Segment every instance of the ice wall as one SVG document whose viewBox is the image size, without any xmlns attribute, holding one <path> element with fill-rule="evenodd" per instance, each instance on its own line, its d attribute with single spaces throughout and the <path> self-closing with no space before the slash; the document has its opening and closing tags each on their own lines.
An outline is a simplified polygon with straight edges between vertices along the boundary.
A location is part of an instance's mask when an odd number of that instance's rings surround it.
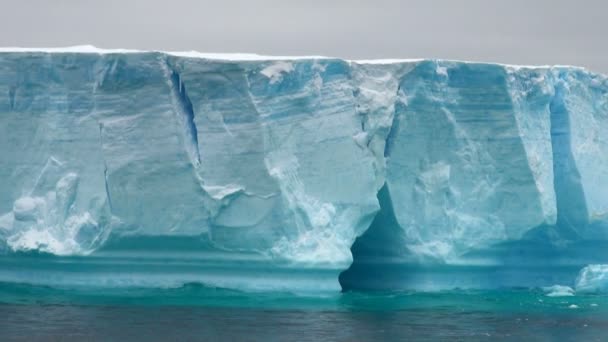
<svg viewBox="0 0 608 342">
<path fill-rule="evenodd" d="M 575 278 L 577 271 L 587 264 L 606 263 L 604 253 L 591 253 L 605 247 L 607 225 L 608 145 L 608 82 L 605 77 L 571 67 L 523 67 L 447 61 L 349 61 L 325 58 L 272 58 L 151 52 L 89 51 L 1 51 L 0 56 L 0 111 L 0 264 L 0 280 L 45 283 L 168 286 L 192 281 L 241 289 L 339 290 L 338 274 L 354 265 L 340 277 L 344 288 L 440 288 L 453 286 L 546 285 L 557 277 Z M 478 281 L 487 270 L 480 266 L 523 271 L 490 284 Z M 545 266 L 548 276 L 529 278 L 530 265 Z M 32 278 L 32 266 L 40 271 Z"/>
<path fill-rule="evenodd" d="M 378 196 L 381 208 L 370 228 L 352 247 L 356 262 L 340 277 L 344 288 L 416 288 L 433 289 L 466 287 L 542 286 L 559 283 L 574 284 L 578 270 L 586 264 L 607 261 L 605 198 L 608 182 L 605 163 L 607 145 L 604 136 L 608 116 L 608 93 L 606 77 L 575 68 L 561 67 L 531 68 L 481 64 L 467 64 L 442 61 L 425 61 L 401 75 L 390 133 L 386 136 L 385 159 L 385 184 Z"/>
</svg>

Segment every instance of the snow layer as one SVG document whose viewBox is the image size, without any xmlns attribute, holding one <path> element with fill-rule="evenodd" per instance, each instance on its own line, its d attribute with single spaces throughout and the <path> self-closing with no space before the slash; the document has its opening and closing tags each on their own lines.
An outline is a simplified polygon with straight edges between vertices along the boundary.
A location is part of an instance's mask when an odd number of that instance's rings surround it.
<svg viewBox="0 0 608 342">
<path fill-rule="evenodd" d="M 590 239 L 606 241 L 608 234 L 608 139 L 608 80 L 603 76 L 568 67 L 518 67 L 492 64 L 429 60 L 359 61 L 312 57 L 297 58 L 101 50 L 89 46 L 61 49 L 0 49 L 0 107 L 0 251 L 41 251 L 59 255 L 130 256 L 140 259 L 174 257 L 185 262 L 195 255 L 207 261 L 201 273 L 184 272 L 175 281 L 200 281 L 222 286 L 263 288 L 277 286 L 272 280 L 260 281 L 259 271 L 282 278 L 284 269 L 301 272 L 286 288 L 314 287 L 321 277 L 327 289 L 339 289 L 338 274 L 352 263 L 351 247 L 359 235 L 363 252 L 354 258 L 375 256 L 379 261 L 454 264 L 471 262 L 466 256 L 477 251 L 542 236 L 546 243 L 557 246 Z M 24 280 L 12 272 L 0 272 L 0 280 Z M 127 274 L 115 277 L 117 283 L 130 283 Z"/>
</svg>

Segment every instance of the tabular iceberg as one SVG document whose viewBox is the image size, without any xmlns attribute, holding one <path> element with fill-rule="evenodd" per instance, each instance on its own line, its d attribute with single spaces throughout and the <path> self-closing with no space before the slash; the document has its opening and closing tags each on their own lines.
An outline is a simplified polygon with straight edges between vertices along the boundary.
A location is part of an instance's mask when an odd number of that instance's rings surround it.
<svg viewBox="0 0 608 342">
<path fill-rule="evenodd" d="M 526 67 L 436 60 L 354 61 L 316 57 L 294 58 L 103 50 L 79 48 L 49 51 L 5 49 L 0 52 L 0 174 L 0 280 L 68 285 L 147 286 L 174 286 L 188 281 L 241 289 L 313 291 L 365 288 L 421 288 L 574 285 L 577 272 L 588 264 L 608 263 L 608 192 L 608 78 L 575 67 Z"/>
</svg>

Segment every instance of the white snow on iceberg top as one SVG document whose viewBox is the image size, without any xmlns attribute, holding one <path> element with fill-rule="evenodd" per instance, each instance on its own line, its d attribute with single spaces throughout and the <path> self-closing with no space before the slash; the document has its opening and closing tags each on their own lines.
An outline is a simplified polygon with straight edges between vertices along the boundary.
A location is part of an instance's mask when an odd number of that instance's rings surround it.
<svg viewBox="0 0 608 342">
<path fill-rule="evenodd" d="M 388 64 L 413 63 L 430 60 L 449 62 L 479 64 L 490 64 L 503 66 L 517 70 L 522 69 L 545 69 L 553 67 L 561 67 L 588 70 L 584 67 L 569 65 L 522 65 L 480 61 L 473 61 L 450 59 L 424 58 L 394 58 L 372 59 L 350 59 L 335 57 L 314 55 L 306 56 L 295 56 L 263 55 L 252 53 L 206 53 L 195 51 L 175 51 L 153 50 L 123 49 L 111 49 L 99 48 L 92 45 L 76 45 L 78 46 L 58 47 L 0 47 L 0 53 L 23 52 L 62 53 L 87 53 L 104 54 L 127 53 L 140 53 L 157 52 L 179 57 L 208 59 L 213 60 L 240 61 L 258 61 L 291 60 L 326 59 L 340 59 L 350 63 L 365 64 L 375 64 L 379 65 Z"/>
<path fill-rule="evenodd" d="M 0 52 L 4 53 L 9 52 L 37 52 L 60 53 L 96 53 L 100 54 L 109 53 L 132 53 L 145 52 L 145 51 L 130 49 L 103 49 L 90 45 L 77 45 L 79 46 L 59 47 L 35 47 L 31 48 L 19 47 L 0 47 Z"/>
<path fill-rule="evenodd" d="M 32 52 L 55 53 L 91 53 L 102 54 L 125 53 L 137 53 L 158 52 L 180 57 L 196 58 L 220 60 L 246 61 L 269 60 L 285 60 L 308 59 L 328 59 L 332 57 L 318 56 L 267 56 L 249 53 L 204 53 L 196 51 L 173 51 L 151 50 L 123 49 L 106 49 L 100 48 L 90 45 L 78 45 L 80 46 L 62 47 L 53 47 L 49 48 L 39 47 L 30 48 L 14 47 L 0 47 L 0 53 L 15 52 Z"/>
</svg>

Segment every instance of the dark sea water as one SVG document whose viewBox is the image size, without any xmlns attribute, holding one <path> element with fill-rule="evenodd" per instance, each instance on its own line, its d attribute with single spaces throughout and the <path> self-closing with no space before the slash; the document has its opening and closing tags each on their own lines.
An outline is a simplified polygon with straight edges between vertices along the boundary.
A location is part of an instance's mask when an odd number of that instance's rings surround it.
<svg viewBox="0 0 608 342">
<path fill-rule="evenodd" d="M 246 293 L 191 284 L 172 289 L 135 289 L 97 290 L 90 288 L 61 289 L 28 285 L 0 284 L 0 341 L 117 341 L 132 340 L 155 341 L 408 341 L 415 340 L 444 341 L 484 341 L 501 340 L 524 341 L 608 341 L 608 295 L 580 295 L 565 297 L 549 297 L 542 290 L 458 291 L 427 293 L 406 292 L 392 293 L 347 293 L 322 296 L 309 296 L 280 293 Z"/>
</svg>

